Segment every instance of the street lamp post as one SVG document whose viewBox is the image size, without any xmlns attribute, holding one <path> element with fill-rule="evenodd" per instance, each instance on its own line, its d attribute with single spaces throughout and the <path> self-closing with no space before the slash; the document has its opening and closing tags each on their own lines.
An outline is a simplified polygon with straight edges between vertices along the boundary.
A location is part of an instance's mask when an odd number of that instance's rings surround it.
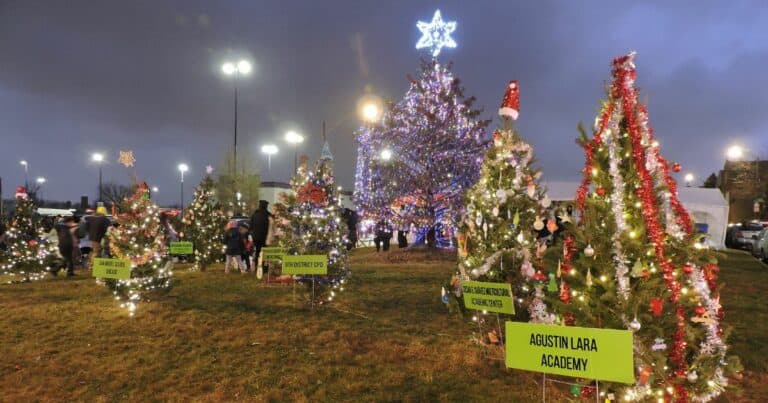
<svg viewBox="0 0 768 403">
<path fill-rule="evenodd" d="M 687 187 L 691 187 L 691 185 L 694 179 L 694 175 L 691 173 L 687 173 L 684 178 L 685 182 Z"/>
<path fill-rule="evenodd" d="M 25 160 L 21 160 L 20 163 L 24 168 L 25 184 L 25 188 L 27 188 L 29 187 L 28 178 L 28 162 Z"/>
<path fill-rule="evenodd" d="M 278 148 L 276 145 L 272 144 L 266 144 L 261 147 L 261 151 L 262 153 L 267 155 L 268 161 L 268 171 L 272 170 L 271 169 L 271 156 L 277 153 L 278 152 Z"/>
<path fill-rule="evenodd" d="M 35 179 L 38 185 L 37 192 L 38 201 L 41 205 L 43 204 L 42 193 L 42 186 L 46 181 L 47 180 L 43 177 L 39 177 Z"/>
<path fill-rule="evenodd" d="M 178 169 L 180 173 L 180 207 L 182 216 L 183 218 L 184 208 L 184 173 L 188 171 L 189 167 L 184 163 L 181 163 L 178 165 Z"/>
<path fill-rule="evenodd" d="M 102 167 L 104 159 L 104 158 L 103 154 L 99 153 L 96 153 L 92 154 L 92 161 L 96 162 L 98 164 L 99 168 L 99 196 L 98 201 L 103 201 L 103 192 L 102 171 Z"/>
<path fill-rule="evenodd" d="M 291 144 L 293 144 L 294 148 L 294 174 L 297 170 L 298 166 L 298 145 L 304 141 L 304 137 L 300 134 L 294 131 L 288 131 L 285 136 L 285 141 Z"/>
<path fill-rule="evenodd" d="M 233 179 L 237 171 L 237 140 L 238 118 L 238 95 L 237 76 L 247 76 L 252 70 L 252 66 L 250 62 L 246 60 L 241 60 L 238 62 L 225 62 L 222 66 L 222 71 L 225 75 L 233 77 L 234 89 L 234 131 L 233 154 L 233 169 L 232 167 Z"/>
</svg>

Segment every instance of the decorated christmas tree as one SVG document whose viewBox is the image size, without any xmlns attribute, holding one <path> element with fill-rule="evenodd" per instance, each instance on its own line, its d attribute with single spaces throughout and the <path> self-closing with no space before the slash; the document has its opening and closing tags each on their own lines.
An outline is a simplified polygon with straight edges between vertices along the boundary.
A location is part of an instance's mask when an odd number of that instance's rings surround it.
<svg viewBox="0 0 768 403">
<path fill-rule="evenodd" d="M 346 234 L 346 227 L 341 219 L 341 205 L 332 170 L 332 157 L 326 142 L 322 158 L 315 165 L 313 169 L 308 169 L 306 160 L 303 160 L 290 184 L 295 194 L 283 194 L 283 200 L 275 206 L 276 237 L 278 244 L 286 249 L 285 255 L 328 255 L 328 270 L 326 276 L 314 276 L 314 287 L 315 303 L 331 302 L 339 291 L 343 291 L 345 282 L 350 272 L 347 266 L 347 260 L 344 238 Z M 297 276 L 297 281 L 306 284 L 309 296 L 313 286 L 312 276 Z"/>
<path fill-rule="evenodd" d="M 213 169 L 209 169 L 207 174 L 195 190 L 193 201 L 187 208 L 182 221 L 183 227 L 183 239 L 193 242 L 194 248 L 194 254 L 195 268 L 204 271 L 210 263 L 222 260 L 222 249 L 220 235 L 226 223 L 226 218 L 221 210 L 221 206 L 214 194 L 214 188 L 215 184 L 210 174 Z"/>
<path fill-rule="evenodd" d="M 127 280 L 105 280 L 107 284 L 114 292 L 118 300 L 122 302 L 121 306 L 126 308 L 133 314 L 139 301 L 146 299 L 153 294 L 169 290 L 172 285 L 172 263 L 168 258 L 166 244 L 163 231 L 160 222 L 160 210 L 149 198 L 149 189 L 145 182 L 137 186 L 136 192 L 130 197 L 125 199 L 121 207 L 117 220 L 118 226 L 116 230 L 107 234 L 110 245 L 110 250 L 115 258 L 131 260 L 131 278 Z"/>
<path fill-rule="evenodd" d="M 728 383 L 727 374 L 740 369 L 737 358 L 726 356 L 725 332 L 720 323 L 723 315 L 717 284 L 718 267 L 713 254 L 704 249 L 693 232 L 691 218 L 678 199 L 676 184 L 669 171 L 679 171 L 679 164 L 670 165 L 661 154 L 649 122 L 647 108 L 640 103 L 635 81 L 634 52 L 613 61 L 613 79 L 590 139 L 583 132 L 580 141 L 586 155 L 583 180 L 577 194 L 576 207 L 580 218 L 578 224 L 570 229 L 563 245 L 559 300 L 556 307 L 566 325 L 633 330 L 634 334 L 635 385 L 601 384 L 601 390 L 612 391 L 619 400 L 709 401 L 721 393 Z"/>
<path fill-rule="evenodd" d="M 398 208 L 398 219 L 420 226 L 430 246 L 435 246 L 434 229 L 438 225 L 454 226 L 461 212 L 463 192 L 477 180 L 482 155 L 485 150 L 484 131 L 489 122 L 478 119 L 480 111 L 473 108 L 474 98 L 465 96 L 459 80 L 453 75 L 450 65 L 442 65 L 435 59 L 423 63 L 419 77 L 413 80 L 405 97 L 388 111 L 380 125 L 363 127 L 358 134 L 359 155 L 356 177 L 355 200 L 365 218 L 385 218 L 392 215 L 392 207 Z"/>
<path fill-rule="evenodd" d="M 465 193 L 466 207 L 458 236 L 459 270 L 444 291 L 455 297 L 445 299 L 462 308 L 461 281 L 471 280 L 512 284 L 512 290 L 515 297 L 516 315 L 507 317 L 511 320 L 522 320 L 540 323 L 554 323 L 555 316 L 549 313 L 543 300 L 545 289 L 550 279 L 544 268 L 543 254 L 547 247 L 546 238 L 539 239 L 539 234 L 554 233 L 558 228 L 556 220 L 547 213 L 551 203 L 539 184 L 540 172 L 533 167 L 534 157 L 532 147 L 522 139 L 512 126 L 519 114 L 519 88 L 516 81 L 511 81 L 508 86 L 499 112 L 502 118 L 502 127 L 494 132 L 492 145 L 487 152 L 481 168 L 479 181 Z M 493 335 L 496 340 L 503 340 L 497 335 Z M 485 320 L 483 314 L 476 319 Z"/>
<path fill-rule="evenodd" d="M 35 203 L 22 185 L 16 188 L 16 204 L 15 211 L 7 230 L 6 237 L 7 249 L 4 253 L 3 262 L 1 266 L 3 274 L 25 281 L 38 280 L 44 277 L 56 252 L 54 247 L 41 241 L 42 237 L 42 229 L 35 220 Z"/>
</svg>

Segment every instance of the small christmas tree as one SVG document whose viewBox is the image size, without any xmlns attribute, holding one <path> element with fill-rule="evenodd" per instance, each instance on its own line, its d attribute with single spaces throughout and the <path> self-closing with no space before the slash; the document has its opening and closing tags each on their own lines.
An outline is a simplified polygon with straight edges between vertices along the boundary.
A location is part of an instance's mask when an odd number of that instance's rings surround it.
<svg viewBox="0 0 768 403">
<path fill-rule="evenodd" d="M 635 86 L 636 72 L 632 53 L 613 61 L 613 80 L 608 90 L 608 96 L 596 121 L 594 135 L 589 139 L 582 129 L 581 143 L 587 154 L 583 180 L 577 194 L 576 207 L 581 217 L 578 225 L 570 229 L 563 246 L 561 291 L 556 307 L 567 325 L 621 329 L 631 329 L 634 333 L 636 384 L 628 387 L 615 384 L 601 384 L 601 390 L 613 391 L 621 401 L 647 400 L 650 396 L 667 401 L 708 401 L 720 394 L 728 383 L 727 373 L 741 369 L 737 359 L 726 356 L 725 334 L 719 322 L 723 315 L 716 283 L 718 270 L 713 254 L 702 248 L 692 230 L 691 218 L 678 199 L 676 183 L 670 176 L 670 170 L 679 171 L 679 164 L 670 165 L 660 152 L 652 131 L 645 106 L 639 103 L 639 93 Z"/>
<path fill-rule="evenodd" d="M 226 223 L 226 218 L 221 210 L 220 204 L 214 195 L 214 189 L 215 183 L 208 172 L 194 192 L 194 199 L 187 209 L 182 221 L 184 229 L 183 238 L 190 241 L 194 244 L 194 254 L 195 268 L 204 271 L 210 263 L 222 260 L 222 248 L 220 236 Z"/>
<path fill-rule="evenodd" d="M 145 182 L 137 186 L 136 192 L 130 197 L 124 200 L 121 209 L 121 214 L 117 216 L 118 229 L 108 234 L 110 249 L 115 258 L 131 260 L 131 278 L 127 280 L 106 280 L 107 285 L 111 288 L 118 299 L 122 302 L 121 307 L 128 308 L 132 317 L 136 308 L 136 304 L 149 294 L 169 290 L 172 285 L 172 262 L 168 259 L 166 244 L 160 222 L 160 209 L 149 199 L 149 189 Z"/>
<path fill-rule="evenodd" d="M 539 185 L 540 172 L 533 167 L 534 157 L 532 147 L 521 138 L 513 127 L 513 121 L 517 118 L 519 110 L 519 88 L 516 81 L 511 81 L 508 86 L 499 112 L 502 117 L 502 127 L 494 132 L 492 144 L 481 167 L 479 181 L 466 192 L 466 209 L 458 236 L 459 272 L 446 287 L 456 297 L 455 302 L 462 308 L 460 280 L 469 280 L 510 283 L 515 297 L 516 315 L 509 319 L 530 321 L 540 323 L 554 323 L 555 315 L 548 313 L 543 300 L 545 287 L 550 277 L 543 270 L 543 253 L 546 249 L 546 239 L 536 239 L 540 231 L 547 229 L 554 233 L 558 228 L 553 216 L 549 218 L 547 208 L 552 204 Z"/>
<path fill-rule="evenodd" d="M 309 170 L 304 160 L 290 184 L 295 194 L 284 194 L 283 200 L 275 206 L 277 240 L 280 246 L 286 248 L 286 254 L 301 255 L 326 254 L 328 258 L 328 275 L 315 277 L 315 303 L 321 303 L 332 300 L 338 291 L 342 291 L 346 279 L 350 273 L 347 267 L 346 249 L 344 243 L 346 228 L 341 219 L 341 205 L 332 170 L 332 158 L 326 144 L 322 158 L 315 165 L 314 169 Z M 309 292 L 312 286 L 312 277 L 299 277 L 298 281 L 306 284 Z"/>
<path fill-rule="evenodd" d="M 15 211 L 6 234 L 6 240 L 7 250 L 5 251 L 4 262 L 1 267 L 3 274 L 15 277 L 20 277 L 23 282 L 42 279 L 50 268 L 50 262 L 56 253 L 54 247 L 41 241 L 42 237 L 42 228 L 38 226 L 34 216 L 35 210 L 35 203 L 22 185 L 16 188 L 16 204 Z"/>
</svg>

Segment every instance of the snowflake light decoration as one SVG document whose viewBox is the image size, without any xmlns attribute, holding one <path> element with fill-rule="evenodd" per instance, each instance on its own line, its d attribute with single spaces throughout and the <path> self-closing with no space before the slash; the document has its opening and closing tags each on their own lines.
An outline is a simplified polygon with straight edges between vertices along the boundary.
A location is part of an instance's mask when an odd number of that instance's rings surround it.
<svg viewBox="0 0 768 403">
<path fill-rule="evenodd" d="M 442 19 L 440 11 L 437 9 L 431 22 L 417 21 L 417 28 L 422 32 L 422 36 L 416 44 L 416 49 L 430 48 L 432 52 L 432 57 L 437 57 L 443 47 L 454 48 L 458 45 L 456 43 L 450 35 L 456 28 L 456 22 L 452 21 L 446 22 Z"/>
<path fill-rule="evenodd" d="M 118 162 L 126 167 L 133 167 L 136 160 L 135 159 L 133 155 L 133 152 L 129 150 L 127 151 L 121 151 L 123 150 L 119 151 L 119 155 Z"/>
</svg>

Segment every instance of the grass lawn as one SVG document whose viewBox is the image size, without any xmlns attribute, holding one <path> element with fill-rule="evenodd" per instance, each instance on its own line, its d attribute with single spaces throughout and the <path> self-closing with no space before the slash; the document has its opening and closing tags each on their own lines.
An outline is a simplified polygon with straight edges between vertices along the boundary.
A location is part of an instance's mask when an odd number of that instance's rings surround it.
<svg viewBox="0 0 768 403">
<path fill-rule="evenodd" d="M 469 322 L 448 314 L 440 300 L 439 286 L 452 270 L 453 263 L 444 257 L 392 254 L 383 259 L 364 249 L 356 252 L 352 260 L 354 277 L 347 290 L 329 306 L 314 311 L 292 301 L 292 286 L 263 285 L 251 275 L 225 274 L 219 269 L 203 273 L 177 270 L 177 285 L 167 296 L 140 305 L 135 318 L 129 318 L 110 297 L 110 293 L 83 275 L 70 279 L 60 277 L 29 284 L 0 286 L 0 401 L 314 401 L 502 401 L 525 402 L 541 400 L 541 375 L 505 369 L 498 356 L 469 342 L 473 328 Z M 722 300 L 728 325 L 734 326 L 733 351 L 740 355 L 747 370 L 740 397 L 732 393 L 720 401 L 761 401 L 768 393 L 768 312 L 764 299 L 768 294 L 768 268 L 738 251 L 723 255 L 721 280 L 727 284 Z M 568 401 L 567 387 L 551 388 L 548 401 Z"/>
</svg>

